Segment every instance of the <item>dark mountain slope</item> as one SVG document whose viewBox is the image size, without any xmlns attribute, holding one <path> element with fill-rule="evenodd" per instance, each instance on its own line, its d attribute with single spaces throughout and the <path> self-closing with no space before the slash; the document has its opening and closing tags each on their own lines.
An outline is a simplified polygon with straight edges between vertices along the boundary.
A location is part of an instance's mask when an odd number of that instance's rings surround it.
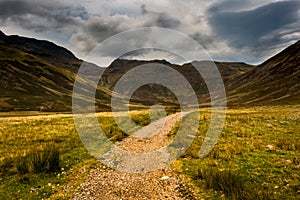
<svg viewBox="0 0 300 200">
<path fill-rule="evenodd" d="M 66 49 L 51 42 L 43 40 L 39 40 L 32 38 L 23 37 L 16 35 L 12 35 L 8 36 L 4 34 L 4 33 L 0 31 L 0 42 L 17 49 L 21 51 L 35 56 L 53 65 L 61 67 L 74 73 L 78 73 L 77 72 L 84 60 L 79 59 L 70 51 Z M 85 62 L 85 64 L 91 67 L 99 67 L 91 63 Z M 85 72 L 90 74 L 88 75 L 93 76 L 93 72 Z"/>
<path fill-rule="evenodd" d="M 16 36 L 7 36 L 0 31 L 0 80 L 1 84 L 0 91 L 0 110 L 37 110 L 60 111 L 71 111 L 71 104 L 74 81 L 78 70 L 83 61 L 77 58 L 69 51 L 50 42 Z M 241 63 L 215 62 L 225 83 L 229 105 L 256 104 L 299 103 L 300 97 L 300 87 L 299 83 L 300 71 L 299 67 L 300 59 L 300 42 L 297 43 L 288 48 L 259 66 L 254 66 Z M 207 65 L 207 61 L 196 61 L 192 63 L 181 65 L 172 64 L 164 60 L 142 61 L 134 60 L 116 59 L 110 66 L 105 69 L 96 93 L 96 106 L 98 110 L 105 110 L 109 109 L 111 91 L 122 75 L 135 67 L 145 64 L 157 63 L 166 65 L 176 70 L 184 76 L 190 83 L 198 97 L 200 103 L 205 103 L 209 102 L 209 97 L 206 85 L 199 74 L 194 68 L 192 64 L 199 66 L 199 67 Z M 158 103 L 162 103 L 168 105 L 173 105 L 177 103 L 175 95 L 167 88 L 154 84 L 149 84 L 139 88 L 134 94 L 132 102 L 150 105 Z M 83 93 L 94 87 L 89 81 L 80 79 L 80 86 Z M 91 78 L 98 80 L 100 77 L 94 77 L 94 69 L 99 67 L 89 63 L 84 63 L 88 65 L 90 70 L 85 73 Z M 83 103 L 88 100 L 81 96 L 80 98 Z M 214 80 L 216 76 L 212 75 L 209 80 Z M 169 77 L 171 80 L 175 77 Z"/>
<path fill-rule="evenodd" d="M 230 84 L 228 84 L 229 96 L 229 102 L 233 104 L 257 104 L 290 103 L 299 103 L 300 99 L 300 40 L 298 42 L 271 58 L 254 69 L 238 77 L 234 78 Z"/>
<path fill-rule="evenodd" d="M 67 68 L 72 71 L 77 71 L 82 61 L 81 61 L 74 56 L 72 52 L 51 42 L 42 40 L 39 40 L 32 38 L 21 37 L 16 35 L 7 36 L 2 32 L 0 32 L 0 41 L 23 52 L 34 55 L 39 58 L 44 59 L 42 60 L 46 61 L 51 64 L 62 67 Z"/>
<path fill-rule="evenodd" d="M 206 85 L 198 71 L 193 67 L 195 66 L 200 67 L 209 65 L 209 62 L 205 61 L 196 61 L 192 63 L 189 63 L 182 65 L 171 64 L 165 60 L 154 60 L 150 61 L 132 60 L 118 59 L 113 62 L 108 67 L 105 71 L 102 78 L 102 85 L 108 87 L 112 90 L 120 78 L 126 73 L 130 70 L 138 66 L 145 64 L 151 64 L 155 65 L 156 63 L 168 66 L 176 70 L 186 78 L 190 83 L 197 95 L 200 102 L 205 102 L 209 101 L 208 91 Z M 155 84 L 148 84 L 138 89 L 133 96 L 136 99 L 148 104 L 154 104 L 152 103 L 163 102 L 172 103 L 177 100 L 173 93 L 166 88 L 159 86 Z M 241 75 L 256 67 L 255 66 L 244 64 L 246 63 L 237 63 L 215 62 L 220 72 L 225 84 L 228 84 L 231 79 Z M 210 79 L 212 80 L 216 77 L 212 76 L 211 75 Z M 169 77 L 170 80 L 175 78 L 173 77 Z M 154 73 L 160 73 L 159 71 Z"/>
<path fill-rule="evenodd" d="M 67 107 L 70 107 L 70 91 L 72 91 L 72 87 L 74 75 L 64 69 L 53 66 L 42 60 L 29 54 L 24 53 L 12 47 L 9 47 L 0 43 L 0 74 L 1 86 L 0 90 L 1 94 L 1 110 L 45 110 L 63 110 Z"/>
<path fill-rule="evenodd" d="M 21 51 L 6 44 L 0 42 L 0 80 L 1 84 L 0 91 L 0 111 L 21 110 L 33 110 L 56 111 L 71 111 L 72 101 L 73 84 L 76 76 L 76 74 L 59 66 L 53 65 L 42 59 L 30 54 Z M 109 95 L 109 91 L 98 89 L 98 92 L 96 104 L 99 108 L 107 109 L 106 102 L 108 102 Z M 85 91 L 93 86 L 88 82 L 81 79 L 81 90 Z M 87 101 L 83 97 L 82 101 Z"/>
<path fill-rule="evenodd" d="M 195 76 L 195 78 L 199 78 L 197 77 L 198 72 L 194 70 L 192 63 L 186 63 L 188 64 L 180 65 L 172 64 L 165 60 L 157 60 L 147 61 L 135 60 L 117 59 L 110 64 L 103 74 L 103 78 L 102 82 L 106 85 L 112 87 L 122 75 L 137 66 L 145 64 L 154 63 L 162 64 L 173 68 L 180 72 L 186 77 Z M 241 62 L 214 62 L 218 68 L 225 83 L 225 84 L 232 79 L 245 73 L 255 68 L 255 66 L 246 64 Z M 193 64 L 196 66 L 205 66 L 207 62 L 205 61 L 194 61 Z"/>
</svg>

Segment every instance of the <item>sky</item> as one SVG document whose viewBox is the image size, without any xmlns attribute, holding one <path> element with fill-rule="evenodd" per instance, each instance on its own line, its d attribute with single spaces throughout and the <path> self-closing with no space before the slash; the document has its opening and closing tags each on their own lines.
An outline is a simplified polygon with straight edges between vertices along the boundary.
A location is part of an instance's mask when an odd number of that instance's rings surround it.
<svg viewBox="0 0 300 200">
<path fill-rule="evenodd" d="M 220 61 L 239 61 L 254 64 L 259 64 L 300 39 L 300 1 L 252 0 L 180 0 L 142 0 L 53 0 L 49 1 L 41 0 L 0 0 L 0 29 L 7 35 L 19 35 L 51 41 L 67 48 L 80 58 L 85 59 L 95 47 L 116 34 L 138 28 L 149 27 L 159 27 L 177 31 L 197 41 L 208 53 L 212 59 Z M 130 59 L 165 59 L 171 62 L 177 62 L 176 56 L 171 53 L 158 50 L 142 50 L 125 56 Z M 171 49 L 183 45 L 175 40 L 167 43 Z M 145 38 L 136 36 L 134 44 L 146 43 Z M 201 59 L 191 52 L 193 61 Z M 160 38 L 151 38 L 159 41 L 169 38 L 165 36 Z M 125 45 L 129 41 L 124 41 L 117 45 Z M 186 52 L 194 50 L 186 48 Z M 113 51 L 111 57 L 113 58 Z"/>
</svg>

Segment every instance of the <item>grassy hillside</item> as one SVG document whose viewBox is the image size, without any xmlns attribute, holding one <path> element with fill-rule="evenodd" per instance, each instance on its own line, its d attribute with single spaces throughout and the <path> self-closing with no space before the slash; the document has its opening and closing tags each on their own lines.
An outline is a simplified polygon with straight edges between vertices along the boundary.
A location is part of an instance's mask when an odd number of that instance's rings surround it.
<svg viewBox="0 0 300 200">
<path fill-rule="evenodd" d="M 135 67 L 147 64 L 153 65 L 160 64 L 168 66 L 174 69 L 184 76 L 188 80 L 192 87 L 198 97 L 199 101 L 203 103 L 209 101 L 208 90 L 206 85 L 198 71 L 194 67 L 204 67 L 211 64 L 210 62 L 202 61 L 197 61 L 189 63 L 182 65 L 172 64 L 164 60 L 154 60 L 150 61 L 132 60 L 118 59 L 113 62 L 108 67 L 103 74 L 103 77 L 101 81 L 102 85 L 111 89 L 112 90 L 120 78 L 129 71 L 135 68 Z M 135 101 L 144 103 L 149 104 L 158 103 L 156 102 L 171 104 L 177 103 L 177 100 L 175 96 L 171 91 L 164 87 L 154 84 L 149 84 L 140 88 L 134 93 L 133 97 Z M 228 84 L 232 79 L 241 75 L 255 68 L 255 66 L 249 65 L 244 63 L 216 62 L 215 63 L 220 72 L 225 84 Z M 215 76 L 208 77 L 213 80 Z M 171 80 L 172 80 L 172 77 L 167 77 Z M 161 72 L 154 72 L 158 74 Z"/>
<path fill-rule="evenodd" d="M 300 40 L 298 42 L 268 60 L 254 69 L 232 80 L 232 82 L 228 85 L 230 100 L 232 104 L 296 104 L 300 103 Z"/>
<path fill-rule="evenodd" d="M 0 111 L 21 110 L 30 110 L 53 111 L 70 111 L 72 106 L 71 101 L 72 100 L 73 84 L 76 76 L 77 75 L 66 69 L 50 64 L 42 59 L 27 53 L 18 50 L 0 42 L 0 71 L 1 77 L 0 77 L 2 86 L 0 89 L 1 94 L 0 105 Z M 106 91 L 101 91 L 102 99 L 100 99 L 95 103 L 101 105 L 101 100 L 106 100 L 107 96 Z M 88 82 L 82 80 L 82 89 L 89 86 Z M 102 105 L 105 109 L 106 106 Z"/>
<path fill-rule="evenodd" d="M 15 48 L 22 52 L 24 52 L 35 56 L 53 65 L 58 66 L 73 72 L 77 72 L 82 62 L 82 61 L 75 57 L 72 52 L 51 42 L 47 41 L 39 40 L 32 38 L 23 37 L 15 35 L 8 36 L 4 34 L 4 33 L 0 31 L 0 40 L 2 43 Z"/>
<path fill-rule="evenodd" d="M 34 56 L 17 50 L 17 49 L 1 44 L 0 45 L 0 63 L 1 81 L 3 85 L 1 88 L 1 110 L 12 110 L 16 109 L 25 110 L 64 110 L 70 106 L 71 100 L 71 94 L 74 77 L 74 74 L 68 71 L 50 64 Z"/>
<path fill-rule="evenodd" d="M 50 42 L 16 36 L 7 36 L 0 31 L 0 80 L 2 84 L 0 100 L 0 111 L 23 110 L 60 111 L 71 111 L 71 103 L 73 86 L 77 72 L 83 61 L 77 58 L 69 51 Z M 298 42 L 259 66 L 254 66 L 243 63 L 215 62 L 220 72 L 226 87 L 228 106 L 238 105 L 298 104 L 300 99 L 300 42 Z M 198 98 L 200 104 L 207 105 L 210 100 L 207 87 L 201 76 L 193 66 L 202 67 L 208 64 L 206 61 L 197 61 L 181 65 L 172 64 L 164 60 L 145 61 L 117 59 L 105 69 L 103 67 L 103 75 L 97 88 L 95 105 L 97 110 L 110 110 L 110 98 L 111 92 L 118 81 L 126 72 L 138 66 L 145 64 L 162 64 L 170 67 L 176 70 L 186 78 L 190 83 Z M 134 108 L 144 107 L 143 105 L 163 104 L 173 107 L 178 107 L 178 102 L 176 97 L 168 88 L 155 84 L 147 84 L 136 90 L 132 97 L 131 103 L 135 104 Z M 84 62 L 90 68 L 84 72 L 91 80 L 99 80 L 100 77 L 95 77 L 94 70 L 100 68 L 93 64 Z M 88 81 L 80 79 L 80 86 L 83 93 L 95 87 Z M 88 100 L 82 95 L 81 99 L 83 103 Z M 208 78 L 213 81 L 216 77 L 213 75 Z M 161 72 L 154 72 L 158 74 Z M 166 77 L 172 79 L 172 77 Z"/>
</svg>

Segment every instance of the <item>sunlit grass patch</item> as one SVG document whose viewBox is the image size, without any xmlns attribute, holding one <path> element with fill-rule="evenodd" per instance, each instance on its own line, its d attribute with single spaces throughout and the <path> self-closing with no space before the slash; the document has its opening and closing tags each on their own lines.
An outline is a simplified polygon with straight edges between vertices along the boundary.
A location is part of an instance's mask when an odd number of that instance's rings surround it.
<svg viewBox="0 0 300 200">
<path fill-rule="evenodd" d="M 13 116 L 3 116 L 0 120 L 0 199 L 34 199 L 51 198 L 55 195 L 61 199 L 70 199 L 75 193 L 77 188 L 84 179 L 91 168 L 96 165 L 101 165 L 87 151 L 81 141 L 76 131 L 72 115 L 58 114 L 51 114 L 53 115 L 33 116 L 27 117 L 23 115 L 21 117 Z M 99 124 L 103 129 L 108 138 L 112 141 L 121 140 L 128 136 L 118 128 L 112 116 L 113 115 L 98 114 Z M 146 111 L 135 114 L 142 118 L 146 117 Z M 63 191 L 65 186 L 68 186 L 68 192 Z"/>
<path fill-rule="evenodd" d="M 64 115 L 51 116 L 13 117 L 6 117 L 0 118 L 1 122 L 0 129 L 0 169 L 0 176 L 1 180 L 0 195 L 0 199 L 12 199 L 16 198 L 31 199 L 39 199 L 49 197 L 60 189 L 56 186 L 66 184 L 68 175 L 72 173 L 72 170 L 76 169 L 79 163 L 91 158 L 83 147 L 74 127 L 72 118 Z M 62 173 L 60 169 L 64 168 L 63 175 L 58 177 L 57 175 Z M 52 184 L 50 188 L 48 182 Z"/>
<path fill-rule="evenodd" d="M 300 151 L 299 147 L 300 135 L 300 111 L 299 106 L 281 106 L 279 107 L 261 107 L 228 109 L 227 116 L 222 133 L 217 143 L 207 157 L 199 160 L 198 154 L 206 135 L 210 119 L 210 109 L 201 109 L 199 128 L 186 133 L 193 140 L 192 144 L 179 161 L 175 162 L 178 172 L 189 178 L 191 183 L 198 187 L 205 199 L 299 199 L 300 191 Z M 90 169 L 101 166 L 87 151 L 83 145 L 76 131 L 72 116 L 68 115 L 49 115 L 49 116 L 13 117 L 0 117 L 0 199 L 47 199 L 69 199 L 77 192 L 77 188 L 86 177 Z M 98 120 L 108 139 L 114 142 L 123 139 L 128 136 L 115 122 L 112 113 L 98 113 Z M 135 123 L 140 126 L 148 125 L 150 119 L 149 110 L 141 111 L 132 111 L 130 115 Z M 181 122 L 179 122 L 173 131 L 169 133 L 169 140 L 173 139 Z M 36 171 L 32 161 L 36 157 Z M 186 118 L 182 123 L 193 123 Z M 118 117 L 122 118 L 124 113 L 117 113 Z M 124 124 L 126 128 L 131 126 Z M 53 150 L 47 151 L 55 146 Z"/>
<path fill-rule="evenodd" d="M 228 109 L 226 120 L 221 136 L 209 155 L 203 159 L 199 159 L 197 156 L 205 136 L 209 122 L 208 112 L 201 111 L 206 116 L 202 116 L 202 123 L 199 124 L 199 128 L 197 134 L 193 143 L 181 159 L 175 163 L 177 170 L 182 174 L 189 178 L 190 182 L 200 188 L 202 192 L 201 196 L 208 198 L 219 199 L 300 199 L 299 179 L 300 175 L 299 155 L 300 127 L 299 128 L 300 116 L 299 106 L 277 106 L 275 107 L 261 107 Z"/>
</svg>

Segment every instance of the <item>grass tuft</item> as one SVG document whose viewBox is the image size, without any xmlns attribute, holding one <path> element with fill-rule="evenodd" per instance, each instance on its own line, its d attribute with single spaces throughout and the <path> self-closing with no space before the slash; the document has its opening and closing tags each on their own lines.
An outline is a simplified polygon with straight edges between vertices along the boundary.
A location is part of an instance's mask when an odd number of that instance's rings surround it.
<svg viewBox="0 0 300 200">
<path fill-rule="evenodd" d="M 238 172 L 231 169 L 220 170 L 212 166 L 208 166 L 201 169 L 198 169 L 193 178 L 195 180 L 199 179 L 204 181 L 206 188 L 221 192 L 229 199 L 236 200 L 243 200 L 264 199 L 274 199 L 273 194 L 264 191 L 260 191 L 252 185 L 248 183 L 242 174 Z"/>
<path fill-rule="evenodd" d="M 17 171 L 19 175 L 24 175 L 28 173 L 29 173 L 29 167 L 28 158 L 26 157 L 18 157 L 16 160 L 16 165 Z"/>
<path fill-rule="evenodd" d="M 46 146 L 43 150 L 35 149 L 30 153 L 30 154 L 32 165 L 33 172 L 37 173 L 48 172 L 46 173 L 59 171 L 60 167 L 59 156 L 60 153 L 58 149 L 54 143 L 51 143 L 47 145 Z"/>
<path fill-rule="evenodd" d="M 206 185 L 207 188 L 216 190 L 217 191 L 223 191 L 226 196 L 230 196 L 234 199 L 245 199 L 245 197 L 244 193 L 246 189 L 246 185 L 243 183 L 245 182 L 242 176 L 238 173 L 231 170 L 219 170 L 211 166 L 202 169 L 198 171 L 197 176 L 197 177 L 205 181 Z"/>
<path fill-rule="evenodd" d="M 10 169 L 14 166 L 14 162 L 13 158 L 9 157 L 5 157 L 2 161 L 1 163 L 0 161 L 0 171 L 1 173 L 5 173 L 9 171 L 9 169 Z"/>
<path fill-rule="evenodd" d="M 287 151 L 291 151 L 300 150 L 300 143 L 299 141 L 295 141 L 291 139 L 283 138 L 278 138 L 276 141 L 276 145 L 279 149 Z"/>
</svg>

